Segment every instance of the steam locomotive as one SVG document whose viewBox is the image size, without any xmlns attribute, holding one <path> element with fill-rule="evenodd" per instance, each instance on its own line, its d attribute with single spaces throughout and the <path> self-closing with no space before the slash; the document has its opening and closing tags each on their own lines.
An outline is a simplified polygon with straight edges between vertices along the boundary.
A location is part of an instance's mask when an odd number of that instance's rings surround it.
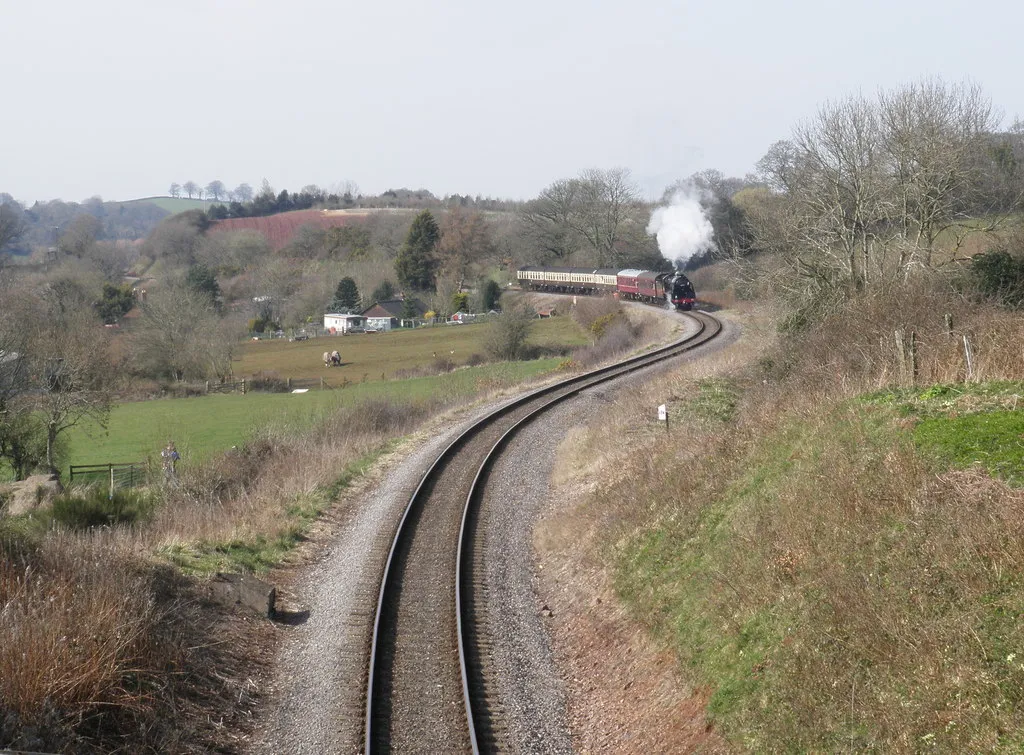
<svg viewBox="0 0 1024 755">
<path fill-rule="evenodd" d="M 597 269 L 570 267 L 547 267 L 525 266 L 517 269 L 517 279 L 524 290 L 579 294 L 615 294 L 621 298 L 655 304 L 665 304 L 679 310 L 691 310 L 696 301 L 694 289 L 688 278 L 680 272 L 658 272 L 633 269 Z"/>
</svg>

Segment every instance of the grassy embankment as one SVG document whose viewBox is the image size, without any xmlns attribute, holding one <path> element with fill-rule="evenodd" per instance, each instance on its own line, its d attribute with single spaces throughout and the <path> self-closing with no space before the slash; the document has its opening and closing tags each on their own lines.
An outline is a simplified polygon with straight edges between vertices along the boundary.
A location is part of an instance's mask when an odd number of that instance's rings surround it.
<svg viewBox="0 0 1024 755">
<path fill-rule="evenodd" d="M 1024 727 L 1024 482 L 1024 326 L 1019 317 L 987 307 L 958 312 L 954 337 L 944 333 L 942 315 L 958 302 L 941 294 L 907 290 L 891 297 L 863 301 L 819 326 L 785 341 L 787 351 L 767 345 L 764 333 L 743 340 L 727 364 L 695 366 L 615 408 L 578 453 L 577 464 L 591 475 L 615 468 L 618 481 L 584 500 L 576 515 L 601 520 L 595 547 L 604 553 L 617 593 L 631 614 L 674 652 L 689 683 L 709 692 L 708 715 L 718 730 L 738 748 L 750 751 L 1021 751 Z M 898 385 L 899 366 L 891 344 L 893 329 L 902 325 L 919 333 L 919 385 Z M 667 399 L 674 420 L 673 439 L 646 423 L 642 409 Z M 971 333 L 977 358 L 974 380 L 966 382 L 959 335 Z M 620 451 L 627 426 L 633 443 Z"/>
</svg>

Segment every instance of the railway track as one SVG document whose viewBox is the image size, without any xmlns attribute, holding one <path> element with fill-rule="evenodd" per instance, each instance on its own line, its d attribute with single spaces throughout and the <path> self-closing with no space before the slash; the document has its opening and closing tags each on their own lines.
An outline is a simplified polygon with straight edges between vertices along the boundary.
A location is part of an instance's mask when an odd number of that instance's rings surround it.
<svg viewBox="0 0 1024 755">
<path fill-rule="evenodd" d="M 373 630 L 366 698 L 364 740 L 365 752 L 491 752 L 505 747 L 501 708 L 488 672 L 488 631 L 484 618 L 488 592 L 483 573 L 479 503 L 489 469 L 515 431 L 547 408 L 597 384 L 625 375 L 686 352 L 714 338 L 722 328 L 718 320 L 704 313 L 690 313 L 698 329 L 681 340 L 648 353 L 541 388 L 500 407 L 464 431 L 441 454 L 424 475 L 408 503 L 393 540 L 379 594 Z"/>
</svg>

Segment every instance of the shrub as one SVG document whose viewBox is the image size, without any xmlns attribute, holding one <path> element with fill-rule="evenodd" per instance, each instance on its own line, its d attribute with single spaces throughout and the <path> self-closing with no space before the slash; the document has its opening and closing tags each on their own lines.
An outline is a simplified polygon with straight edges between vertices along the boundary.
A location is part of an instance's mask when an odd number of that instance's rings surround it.
<svg viewBox="0 0 1024 755">
<path fill-rule="evenodd" d="M 1012 257 L 1006 250 L 997 250 L 971 258 L 970 273 L 980 293 L 998 300 L 1009 307 L 1018 308 L 1024 305 L 1024 259 Z"/>
<path fill-rule="evenodd" d="M 591 332 L 600 338 L 600 334 L 593 329 L 595 322 L 607 317 L 606 323 L 622 310 L 619 301 L 610 297 L 580 297 L 572 310 L 572 318 L 584 329 Z"/>
<path fill-rule="evenodd" d="M 577 367 L 586 368 L 607 361 L 624 353 L 634 345 L 638 332 L 625 318 L 611 315 L 613 319 L 605 321 L 599 329 L 601 334 L 592 345 L 579 348 L 572 352 L 572 361 Z M 594 324 L 601 322 L 607 315 L 594 320 Z"/>
<path fill-rule="evenodd" d="M 261 373 L 246 380 L 246 390 L 273 393 L 284 393 L 288 391 L 288 385 L 286 380 L 281 378 L 275 374 Z"/>
<path fill-rule="evenodd" d="M 153 500 L 151 496 L 136 490 L 115 490 L 111 497 L 107 489 L 97 486 L 69 492 L 58 496 L 54 499 L 51 512 L 53 520 L 71 529 L 83 530 L 95 527 L 138 523 L 149 518 L 153 510 Z"/>
<path fill-rule="evenodd" d="M 488 346 L 488 350 L 495 359 L 511 361 L 522 358 L 524 349 L 535 314 L 529 303 L 522 299 L 515 299 L 504 304 L 502 314 L 495 319 Z"/>
<path fill-rule="evenodd" d="M 590 328 L 591 333 L 597 338 L 601 338 L 612 323 L 620 316 L 620 312 L 613 312 L 600 316 L 591 323 Z"/>
</svg>

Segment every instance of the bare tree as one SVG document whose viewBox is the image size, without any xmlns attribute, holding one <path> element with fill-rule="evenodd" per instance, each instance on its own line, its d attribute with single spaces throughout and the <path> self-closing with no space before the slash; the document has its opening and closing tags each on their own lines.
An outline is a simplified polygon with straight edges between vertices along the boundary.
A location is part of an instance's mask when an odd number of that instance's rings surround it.
<svg viewBox="0 0 1024 755">
<path fill-rule="evenodd" d="M 639 209 L 639 190 L 627 169 L 618 168 L 609 170 L 591 169 L 583 172 L 579 180 L 579 205 L 570 216 L 571 226 L 588 242 L 595 255 L 598 266 L 603 266 L 617 262 L 620 255 L 618 244 L 624 233 L 626 224 L 634 217 Z"/>
<path fill-rule="evenodd" d="M 131 334 L 132 351 L 137 364 L 146 374 L 175 380 L 202 379 L 212 376 L 223 377 L 230 371 L 230 361 L 238 333 L 231 333 L 228 338 L 211 298 L 185 285 L 173 284 L 151 294 L 141 306 L 141 315 Z"/>
<path fill-rule="evenodd" d="M 226 194 L 226 188 L 223 182 L 219 180 L 213 180 L 205 188 L 206 195 L 213 198 L 215 201 L 219 201 L 221 197 Z"/>
<path fill-rule="evenodd" d="M 948 85 L 939 79 L 928 79 L 888 92 L 880 92 L 879 111 L 885 134 L 883 146 L 889 162 L 902 237 L 923 253 L 919 257 L 925 266 L 932 266 L 935 243 L 939 235 L 968 219 L 982 205 L 977 194 L 982 185 L 982 161 L 977 158 L 987 145 L 987 138 L 999 124 L 991 103 L 978 85 Z"/>
<path fill-rule="evenodd" d="M 95 217 L 91 215 L 79 215 L 72 221 L 61 235 L 57 245 L 60 252 L 80 258 L 87 256 L 93 248 L 102 232 L 102 223 Z"/>
<path fill-rule="evenodd" d="M 189 199 L 200 192 L 200 188 L 198 184 L 191 180 L 185 182 L 182 187 L 186 194 Z"/>
<path fill-rule="evenodd" d="M 157 258 L 165 258 L 174 265 L 189 265 L 195 263 L 195 251 L 198 245 L 199 233 L 196 229 L 185 224 L 171 224 L 165 223 L 155 229 L 145 243 L 145 247 L 150 257 Z"/>
<path fill-rule="evenodd" d="M 46 428 L 46 463 L 51 472 L 57 473 L 56 445 L 58 437 L 72 427 L 87 419 L 105 428 L 118 375 L 122 373 L 110 347 L 110 339 L 88 301 L 78 295 L 50 284 L 41 291 L 34 307 L 25 309 L 26 319 L 23 324 L 27 334 L 27 356 L 30 374 L 36 377 L 37 385 L 30 398 L 32 406 Z"/>
<path fill-rule="evenodd" d="M 579 181 L 572 179 L 561 179 L 543 190 L 538 198 L 526 203 L 520 211 L 521 220 L 533 245 L 541 250 L 541 262 L 553 261 L 558 262 L 568 261 L 581 245 L 571 219 L 578 205 L 580 193 Z"/>
<path fill-rule="evenodd" d="M 246 183 L 242 183 L 232 191 L 234 200 L 242 203 L 251 201 L 254 194 L 252 187 Z"/>
<path fill-rule="evenodd" d="M 95 243 L 89 251 L 89 261 L 100 273 L 104 279 L 112 283 L 119 283 L 132 263 L 138 256 L 137 247 L 131 244 L 114 241 L 108 241 Z"/>
<path fill-rule="evenodd" d="M 618 168 L 609 170 L 586 169 L 576 178 L 557 181 L 542 192 L 539 198 L 527 203 L 520 212 L 520 219 L 533 245 L 541 250 L 540 261 L 560 261 L 567 264 L 574 256 L 583 256 L 585 262 L 599 266 L 619 263 L 626 253 L 624 246 L 634 248 L 645 245 L 646 209 L 640 199 L 639 189 L 632 180 L 628 170 Z"/>
<path fill-rule="evenodd" d="M 7 276 L 0 274 L 0 294 L 6 304 L 0 308 L 0 424 L 4 421 L 8 403 L 16 395 L 27 388 L 27 375 L 25 358 L 27 339 L 24 316 L 18 315 L 33 310 L 24 303 L 19 304 L 18 299 L 25 296 L 23 289 Z"/>
<path fill-rule="evenodd" d="M 181 185 L 176 182 L 172 182 L 169 188 L 169 193 L 172 198 L 176 198 L 180 197 L 182 189 Z"/>
<path fill-rule="evenodd" d="M 801 228 L 806 245 L 815 251 L 816 262 L 827 261 L 825 267 L 803 260 L 805 268 L 817 270 L 837 269 L 856 288 L 861 288 L 869 282 L 872 272 L 872 256 L 886 247 L 878 235 L 887 233 L 887 222 L 890 217 L 891 181 L 886 171 L 882 149 L 882 136 L 877 109 L 866 99 L 858 96 L 822 107 L 815 118 L 798 126 L 794 131 L 794 141 L 801 156 L 801 170 L 796 176 L 795 197 L 805 211 L 806 222 Z"/>
<path fill-rule="evenodd" d="M 16 201 L 0 201 L 0 250 L 9 245 L 19 240 L 27 230 L 27 226 L 24 220 L 22 208 Z"/>
<path fill-rule="evenodd" d="M 901 281 L 914 270 L 936 267 L 934 251 L 942 238 L 956 251 L 968 235 L 993 229 L 1001 219 L 992 213 L 998 208 L 1016 207 L 1020 197 L 1007 194 L 1014 185 L 1015 152 L 1011 133 L 1000 144 L 993 132 L 998 123 L 990 102 L 977 86 L 947 84 L 933 79 L 881 93 L 874 100 L 859 95 L 823 106 L 815 117 L 795 127 L 792 141 L 776 143 L 758 165 L 771 194 L 755 197 L 746 209 L 759 248 L 782 252 L 787 263 L 821 290 L 856 290 Z"/>
<path fill-rule="evenodd" d="M 441 237 L 437 247 L 437 252 L 440 258 L 443 277 L 452 277 L 457 285 L 457 290 L 461 291 L 474 268 L 488 263 L 493 252 L 493 246 L 489 226 L 483 214 L 478 211 L 466 211 L 456 205 L 446 213 L 440 225 Z"/>
</svg>

